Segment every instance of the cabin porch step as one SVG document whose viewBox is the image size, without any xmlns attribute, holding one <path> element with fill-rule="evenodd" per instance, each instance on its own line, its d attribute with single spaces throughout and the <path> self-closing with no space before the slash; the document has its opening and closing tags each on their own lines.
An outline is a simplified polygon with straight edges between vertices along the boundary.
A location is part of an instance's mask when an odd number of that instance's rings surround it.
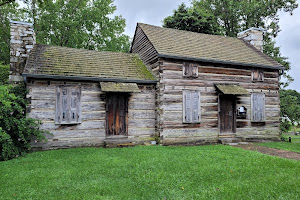
<svg viewBox="0 0 300 200">
<path fill-rule="evenodd" d="M 224 144 L 231 144 L 231 145 L 240 143 L 242 142 L 242 138 L 232 137 L 220 137 L 219 139 L 219 143 Z"/>
</svg>

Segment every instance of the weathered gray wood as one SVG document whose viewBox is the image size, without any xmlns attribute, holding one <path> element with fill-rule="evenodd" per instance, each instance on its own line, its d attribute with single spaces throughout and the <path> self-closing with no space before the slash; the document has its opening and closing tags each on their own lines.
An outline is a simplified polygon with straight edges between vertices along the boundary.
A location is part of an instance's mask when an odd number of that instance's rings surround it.
<svg viewBox="0 0 300 200">
<path fill-rule="evenodd" d="M 251 96 L 251 120 L 254 122 L 263 122 L 265 119 L 265 95 L 262 93 L 253 93 Z"/>
<path fill-rule="evenodd" d="M 129 109 L 128 114 L 129 118 L 136 119 L 155 119 L 155 110 L 133 110 Z"/>
<path fill-rule="evenodd" d="M 128 119 L 128 121 L 129 127 L 144 128 L 154 128 L 155 126 L 155 119 Z"/>
<path fill-rule="evenodd" d="M 81 130 L 88 129 L 86 130 L 93 129 L 104 129 L 105 127 L 105 120 L 91 120 L 87 121 L 82 121 L 82 123 L 77 125 L 67 126 L 63 126 L 56 124 L 52 121 L 42 121 L 41 129 L 48 130 Z"/>
</svg>

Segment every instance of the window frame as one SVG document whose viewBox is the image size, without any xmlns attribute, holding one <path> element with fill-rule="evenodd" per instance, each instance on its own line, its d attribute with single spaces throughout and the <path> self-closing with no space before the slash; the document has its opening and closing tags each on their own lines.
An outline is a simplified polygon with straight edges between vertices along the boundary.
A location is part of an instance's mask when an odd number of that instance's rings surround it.
<svg viewBox="0 0 300 200">
<path fill-rule="evenodd" d="M 60 85 L 56 87 L 56 98 L 55 105 L 56 103 L 55 112 L 55 124 L 60 125 L 65 125 L 80 124 L 81 122 L 81 88 L 80 86 L 68 85 Z M 66 111 L 66 115 L 67 116 L 63 117 L 65 113 L 63 112 L 63 108 L 64 106 Z M 72 114 L 73 112 L 73 119 L 75 114 L 77 120 L 72 120 Z M 64 99 L 66 99 L 66 103 L 64 105 Z M 63 120 L 64 117 L 66 120 Z M 75 102 L 74 104 L 74 100 L 75 98 Z"/>
<path fill-rule="evenodd" d="M 266 118 L 265 120 L 265 94 L 263 93 L 252 93 L 251 96 L 251 122 L 265 122 Z M 259 98 L 261 102 L 257 102 L 261 105 L 262 108 L 261 109 L 262 114 L 261 117 L 262 118 L 261 120 L 257 119 L 256 120 L 255 113 L 256 112 L 255 109 L 260 106 L 255 105 L 255 96 L 262 96 L 260 97 Z M 257 101 L 257 98 L 256 99 Z"/>
<path fill-rule="evenodd" d="M 201 123 L 201 96 L 200 91 L 196 90 L 183 90 L 183 102 L 182 100 L 183 108 L 183 120 L 182 120 L 184 124 L 196 124 Z M 197 115 L 196 113 L 197 119 L 193 118 L 195 117 L 193 110 L 193 108 L 195 104 L 196 101 L 198 105 L 198 107 L 196 104 L 197 111 Z M 188 120 L 187 115 L 187 109 L 189 105 L 190 107 L 191 109 L 190 114 L 188 114 L 191 120 Z M 198 95 L 198 99 L 194 101 L 193 102 L 194 95 Z M 189 100 L 187 100 L 188 96 L 189 96 L 191 102 L 189 104 Z M 195 107 L 194 110 L 195 112 Z"/>
</svg>

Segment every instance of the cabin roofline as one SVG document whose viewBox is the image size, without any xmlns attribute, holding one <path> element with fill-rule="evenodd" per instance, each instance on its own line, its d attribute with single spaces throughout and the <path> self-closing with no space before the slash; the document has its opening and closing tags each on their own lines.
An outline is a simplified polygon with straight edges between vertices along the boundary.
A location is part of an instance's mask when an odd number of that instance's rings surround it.
<svg viewBox="0 0 300 200">
<path fill-rule="evenodd" d="M 185 60 L 187 61 L 204 62 L 218 64 L 231 65 L 235 65 L 249 67 L 262 68 L 278 70 L 284 70 L 284 67 L 282 66 L 273 66 L 265 65 L 251 64 L 235 62 L 218 60 L 209 59 L 199 58 L 187 57 L 183 56 L 179 56 L 164 54 L 158 54 L 159 59 L 160 58 L 175 59 Z"/>
<path fill-rule="evenodd" d="M 128 79 L 110 78 L 91 77 L 72 76 L 54 75 L 36 74 L 31 74 L 23 73 L 22 75 L 25 79 L 26 80 L 27 78 L 44 79 L 62 80 L 75 81 L 82 81 L 101 82 L 113 82 L 128 83 L 132 83 L 151 84 L 155 84 L 158 82 L 155 80 L 138 80 Z"/>
</svg>

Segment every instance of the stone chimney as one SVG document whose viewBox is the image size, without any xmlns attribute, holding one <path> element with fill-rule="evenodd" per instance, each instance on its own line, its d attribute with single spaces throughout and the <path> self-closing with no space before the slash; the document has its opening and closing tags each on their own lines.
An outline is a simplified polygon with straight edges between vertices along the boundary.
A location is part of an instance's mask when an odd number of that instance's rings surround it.
<svg viewBox="0 0 300 200">
<path fill-rule="evenodd" d="M 246 30 L 239 33 L 238 33 L 237 37 L 240 38 L 249 43 L 262 52 L 263 52 L 263 32 L 265 31 L 264 29 L 256 28 L 252 27 L 252 28 Z"/>
<path fill-rule="evenodd" d="M 21 82 L 23 81 L 23 77 L 21 76 L 25 66 L 26 62 L 26 61 L 33 46 L 36 42 L 36 38 L 35 33 L 33 28 L 33 24 L 29 23 L 13 21 L 10 21 L 11 25 L 10 36 L 11 34 L 10 47 L 10 72 L 9 79 L 10 83 L 14 83 Z"/>
</svg>

